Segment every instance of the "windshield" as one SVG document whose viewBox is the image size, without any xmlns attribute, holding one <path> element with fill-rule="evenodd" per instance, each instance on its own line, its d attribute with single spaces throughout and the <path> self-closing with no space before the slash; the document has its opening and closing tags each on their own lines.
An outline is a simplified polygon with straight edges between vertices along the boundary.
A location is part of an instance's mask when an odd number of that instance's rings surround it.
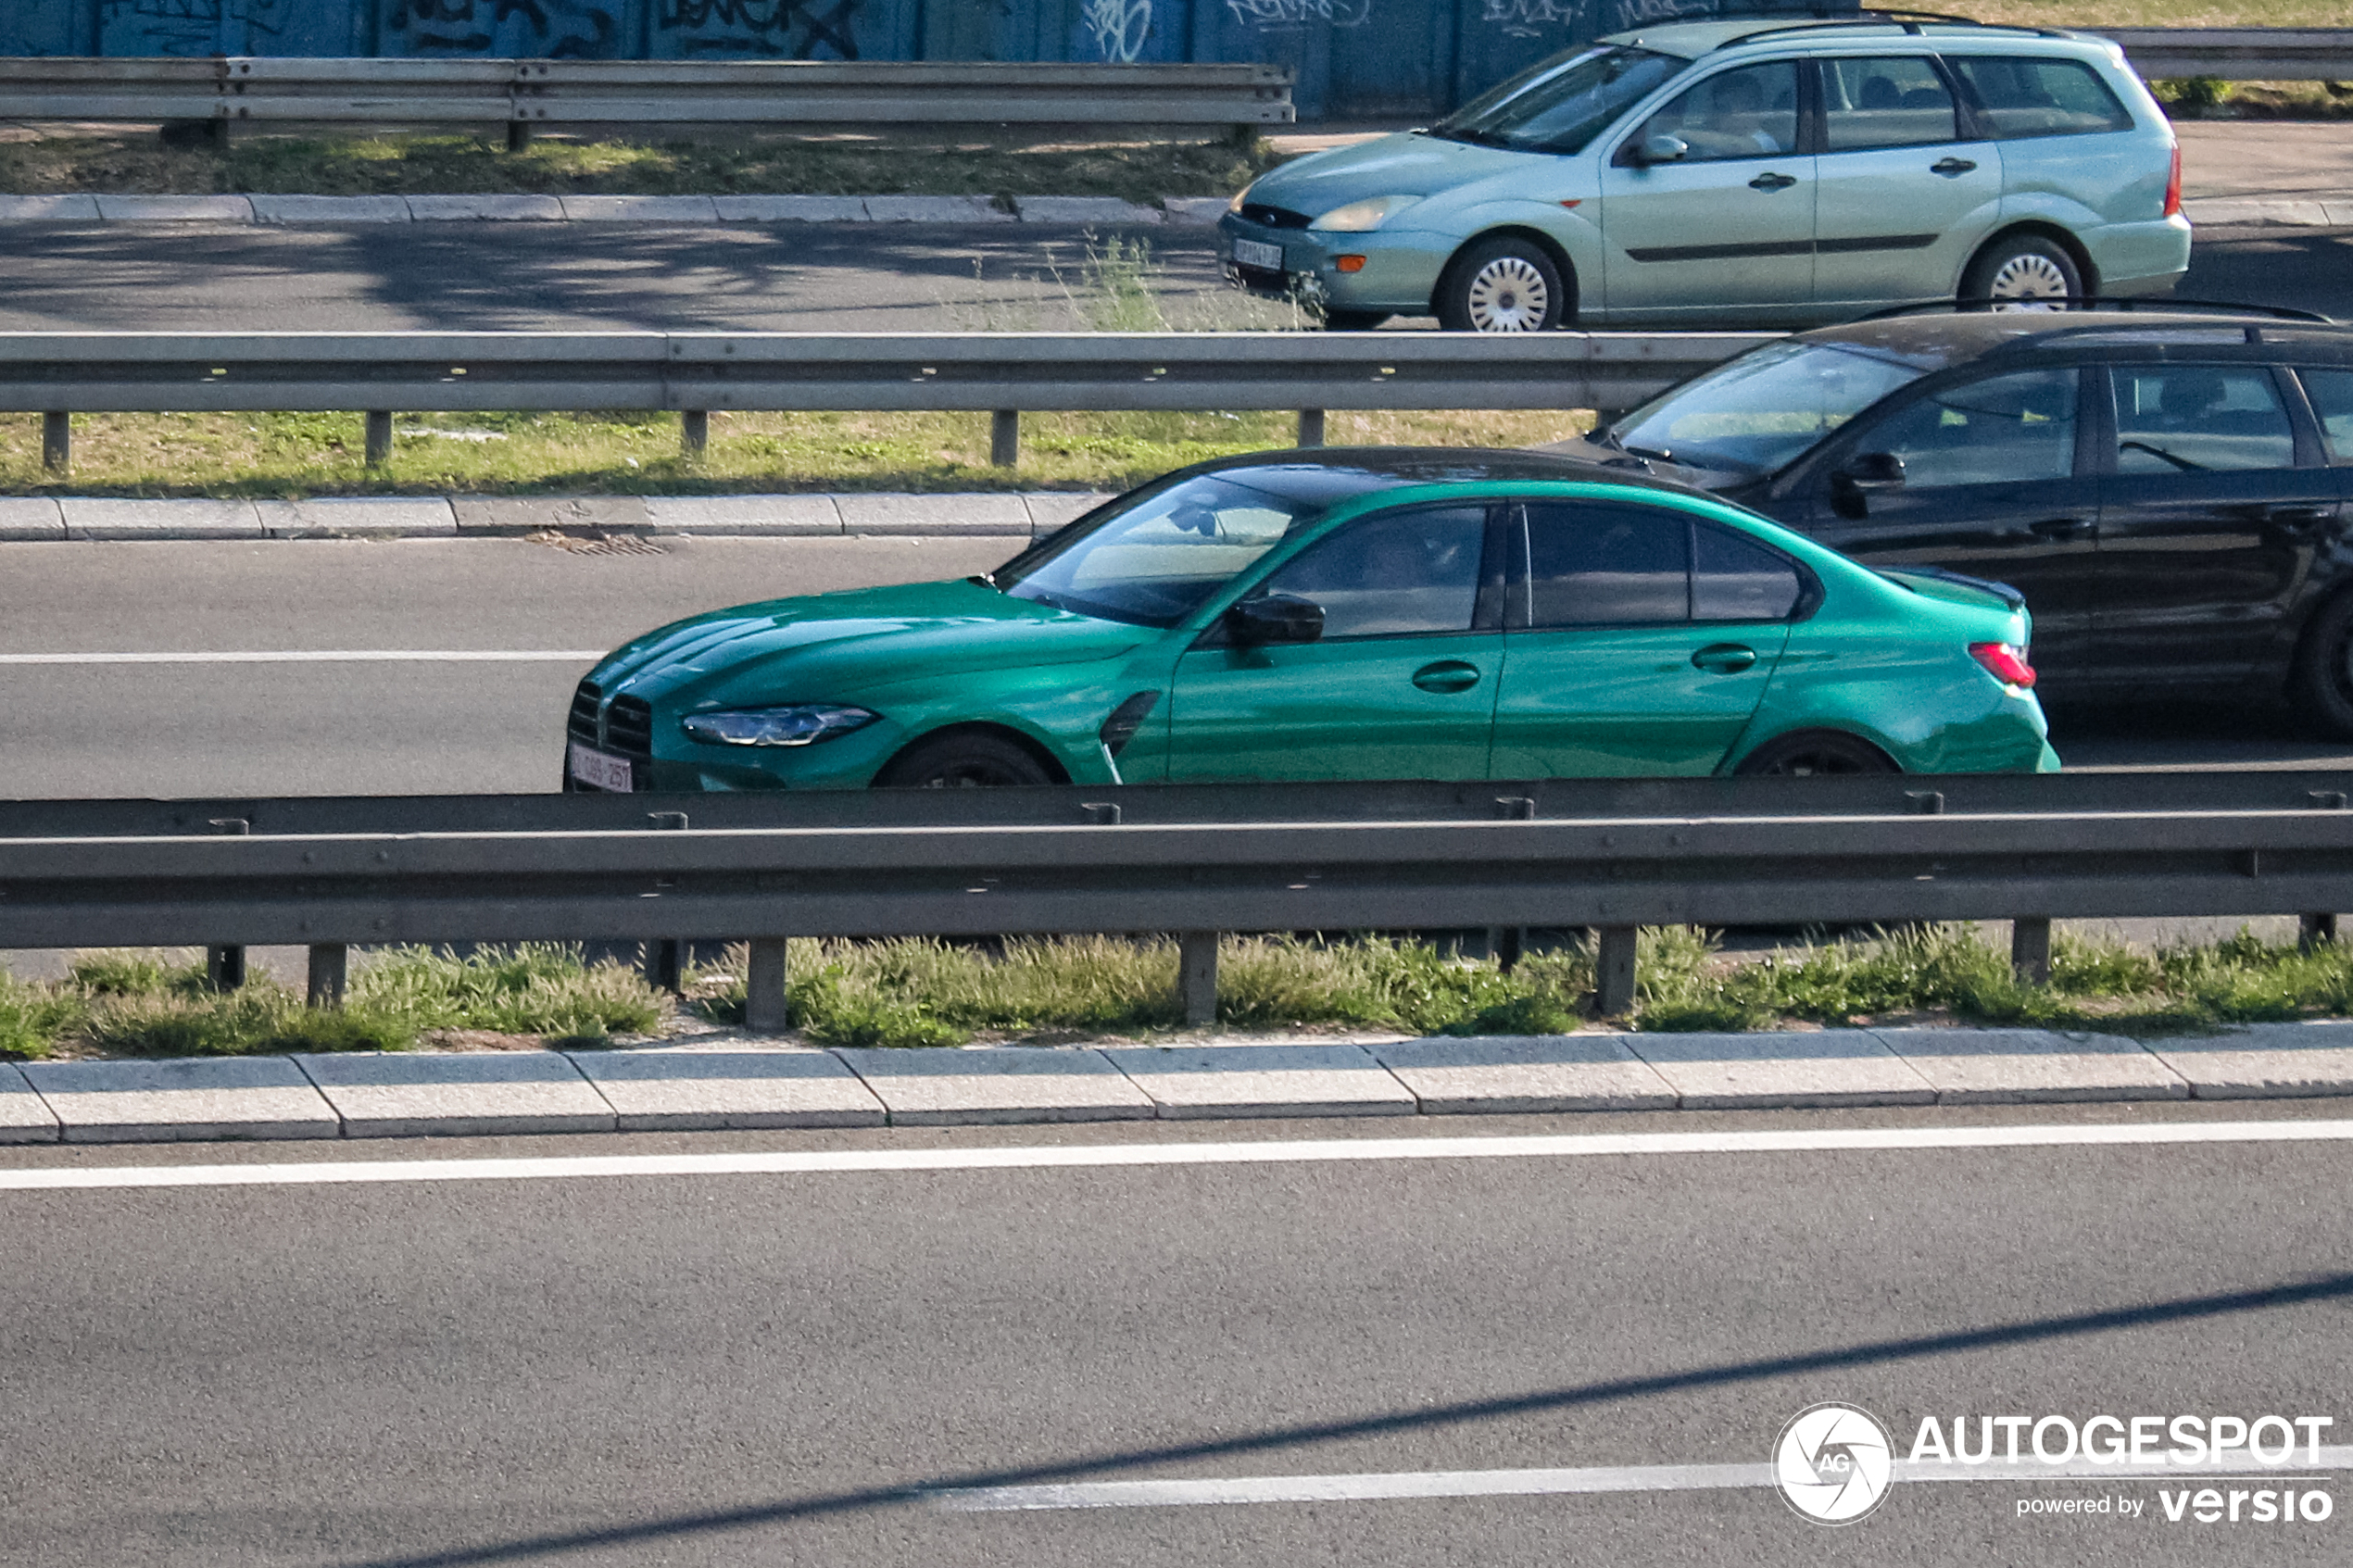
<svg viewBox="0 0 2353 1568">
<path fill-rule="evenodd" d="M 1555 57 L 1488 91 L 1431 128 L 1429 135 L 1489 145 L 1566 155 L 1578 154 L 1635 102 L 1687 68 L 1688 61 L 1642 49 L 1612 47 Z"/>
<path fill-rule="evenodd" d="M 1220 474 L 1206 473 L 1139 494 L 1126 508 L 1097 517 L 994 572 L 992 580 L 1010 596 L 1098 618 L 1157 627 L 1173 627 L 1295 529 L 1319 516 L 1323 507 L 1257 489 Z"/>
<path fill-rule="evenodd" d="M 1616 423 L 1599 438 L 1635 455 L 1658 458 L 1698 468 L 1761 473 L 1776 470 L 1859 412 L 1927 372 L 1923 368 L 1839 345 L 1784 343 L 1752 352 L 1661 396 Z"/>
</svg>

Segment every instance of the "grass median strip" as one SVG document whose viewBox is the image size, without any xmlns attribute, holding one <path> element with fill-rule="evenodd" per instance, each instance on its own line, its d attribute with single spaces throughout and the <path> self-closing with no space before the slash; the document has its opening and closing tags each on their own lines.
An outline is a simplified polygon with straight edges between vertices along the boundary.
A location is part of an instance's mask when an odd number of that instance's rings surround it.
<svg viewBox="0 0 2353 1568">
<path fill-rule="evenodd" d="M 1934 926 L 1789 947 L 1757 959 L 1732 959 L 1688 927 L 1644 931 L 1635 1029 L 1725 1031 L 1952 1022 L 2151 1035 L 2207 1033 L 2232 1024 L 2353 1015 L 2353 947 L 2267 943 L 2246 934 L 2219 944 L 2142 950 L 2058 935 L 2047 988 L 2019 984 L 2003 952 L 1971 926 Z M 206 989 L 203 968 L 147 952 L 85 954 L 56 983 L 0 979 L 0 1055 L 22 1060 L 595 1044 L 670 1031 L 685 1017 L 739 1024 L 744 995 L 742 955 L 688 973 L 684 1004 L 647 987 L 636 970 L 549 944 L 455 955 L 407 947 L 361 956 L 345 1009 L 315 1010 L 268 979 L 224 996 Z M 1090 936 L 958 944 L 914 938 L 850 943 L 797 939 L 789 945 L 790 1000 L 801 1034 L 821 1046 L 900 1047 L 1170 1037 L 1180 1028 L 1175 941 L 1163 937 Z M 1420 1035 L 1533 1035 L 1574 1031 L 1591 1021 L 1592 956 L 1579 942 L 1531 953 L 1512 970 L 1427 942 L 1384 937 L 1227 936 L 1220 957 L 1220 1027 L 1237 1033 L 1355 1028 Z"/>
<path fill-rule="evenodd" d="M 77 418 L 73 473 L 61 477 L 43 470 L 39 415 L 0 416 L 0 495 L 283 498 L 346 495 L 708 495 L 810 491 L 945 492 L 1054 488 L 1124 489 L 1189 462 L 1294 445 L 1296 419 L 1290 412 L 1029 414 L 1024 417 L 1022 462 L 1005 469 L 989 464 L 990 420 L 987 413 L 711 413 L 708 450 L 685 457 L 675 413 L 405 415 L 389 465 L 365 465 L 361 413 L 115 413 Z M 1332 413 L 1327 422 L 1330 443 L 1515 446 L 1565 438 L 1591 428 L 1591 413 L 1573 411 Z"/>
</svg>

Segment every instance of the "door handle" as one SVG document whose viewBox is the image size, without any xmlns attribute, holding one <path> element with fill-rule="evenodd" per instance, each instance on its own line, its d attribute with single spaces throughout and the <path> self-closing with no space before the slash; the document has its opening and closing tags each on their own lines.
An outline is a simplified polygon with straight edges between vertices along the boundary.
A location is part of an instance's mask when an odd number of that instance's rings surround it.
<svg viewBox="0 0 2353 1568">
<path fill-rule="evenodd" d="M 2027 532 L 2041 538 L 2055 540 L 2073 540 L 2090 537 L 2097 533 L 2096 520 L 2085 518 L 2057 518 L 2045 520 L 2028 525 Z"/>
<path fill-rule="evenodd" d="M 1476 666 L 1458 660 L 1442 660 L 1424 666 L 1414 672 L 1411 683 L 1423 691 L 1440 694 L 1458 693 L 1474 687 L 1480 680 L 1480 672 Z"/>
<path fill-rule="evenodd" d="M 1708 672 L 1721 674 L 1740 673 L 1756 665 L 1757 656 L 1755 650 L 1745 646 L 1734 644 L 1715 644 L 1702 647 L 1690 657 L 1692 666 Z"/>
<path fill-rule="evenodd" d="M 1777 172 L 1765 172 L 1747 182 L 1752 188 L 1767 192 L 1776 191 L 1794 185 L 1797 182 L 1794 177 Z"/>
<path fill-rule="evenodd" d="M 1978 167 L 1975 161 L 1956 157 L 1947 157 L 1931 166 L 1931 172 L 1952 177 L 1972 171 Z"/>
<path fill-rule="evenodd" d="M 2315 532 L 2334 520 L 2334 508 L 2323 507 L 2300 506 L 2270 508 L 2263 513 L 2263 522 L 2284 533 L 2295 536 L 2302 536 Z"/>
</svg>

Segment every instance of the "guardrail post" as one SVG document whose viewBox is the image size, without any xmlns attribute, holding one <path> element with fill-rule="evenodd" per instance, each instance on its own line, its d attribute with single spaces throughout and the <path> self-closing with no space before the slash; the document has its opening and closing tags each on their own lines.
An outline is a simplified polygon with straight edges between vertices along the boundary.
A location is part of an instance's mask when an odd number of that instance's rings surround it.
<svg viewBox="0 0 2353 1568">
<path fill-rule="evenodd" d="M 380 467 L 389 462 L 393 447 L 393 414 L 388 411 L 370 411 L 365 416 L 365 462 L 368 467 Z"/>
<path fill-rule="evenodd" d="M 1320 447 L 1325 445 L 1325 410 L 1318 408 L 1302 408 L 1298 414 L 1298 446 L 1302 448 Z"/>
<path fill-rule="evenodd" d="M 1011 468 L 1019 462 L 1020 441 L 1019 429 L 1020 415 L 1018 410 L 1000 409 L 992 411 L 990 459 L 993 466 Z"/>
<path fill-rule="evenodd" d="M 71 413 L 64 411 L 49 411 L 43 414 L 43 464 L 45 470 L 62 475 L 69 470 L 71 463 Z"/>
<path fill-rule="evenodd" d="M 241 988 L 246 981 L 246 953 L 242 945 L 219 945 L 207 947 L 207 983 L 216 992 L 229 992 Z M 250 820 L 244 818 L 210 819 L 208 825 L 215 834 L 239 836 L 250 834 Z"/>
<path fill-rule="evenodd" d="M 1189 1026 L 1203 1026 L 1214 1023 L 1217 1012 L 1217 982 L 1218 934 L 1214 932 L 1189 932 L 1179 934 L 1179 990 L 1185 1024 Z"/>
<path fill-rule="evenodd" d="M 780 1034 L 790 1027 L 787 990 L 788 972 L 785 938 L 752 938 L 749 944 L 745 1016 L 745 1028 L 755 1034 Z"/>
<path fill-rule="evenodd" d="M 644 945 L 644 972 L 647 984 L 654 989 L 674 993 L 681 989 L 683 960 L 683 942 L 675 937 L 648 939 Z M 664 811 L 647 813 L 649 829 L 657 831 L 683 831 L 689 825 L 687 813 Z"/>
<path fill-rule="evenodd" d="M 1633 1010 L 1636 990 L 1638 926 L 1612 926 L 1597 929 L 1595 948 L 1596 1011 L 1602 1017 L 1620 1017 Z"/>
<path fill-rule="evenodd" d="M 682 449 L 689 456 L 700 455 L 707 450 L 709 435 L 709 415 L 707 410 L 696 409 L 682 410 Z"/>
<path fill-rule="evenodd" d="M 2050 979 L 2051 923 L 2048 918 L 2019 918 L 2013 922 L 2011 960 L 2014 975 L 2022 983 L 2036 985 L 2047 985 Z"/>
<path fill-rule="evenodd" d="M 308 949 L 307 1004 L 314 1009 L 340 1006 L 346 992 L 348 949 L 345 944 L 312 944 Z"/>
<path fill-rule="evenodd" d="M 2307 953 L 2319 947 L 2335 943 L 2338 933 L 2338 916 L 2334 913 L 2307 913 L 2299 917 L 2299 948 Z"/>
<path fill-rule="evenodd" d="M 530 122 L 520 119 L 510 119 L 506 124 L 506 150 L 510 153 L 519 153 L 527 149 L 532 140 L 533 130 Z"/>
</svg>

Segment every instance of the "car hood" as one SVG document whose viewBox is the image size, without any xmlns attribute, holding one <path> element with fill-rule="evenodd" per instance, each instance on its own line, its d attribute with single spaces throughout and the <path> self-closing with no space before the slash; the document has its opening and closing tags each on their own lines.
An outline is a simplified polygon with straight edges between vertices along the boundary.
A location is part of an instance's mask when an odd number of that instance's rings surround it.
<svg viewBox="0 0 2353 1568">
<path fill-rule="evenodd" d="M 1391 194 L 1427 196 L 1504 174 L 1526 174 L 1529 155 L 1413 133 L 1395 133 L 1357 144 L 1315 153 L 1271 171 L 1250 186 L 1249 199 L 1306 214 L 1312 219 L 1353 201 Z"/>
<path fill-rule="evenodd" d="M 647 633 L 610 654 L 590 675 L 610 696 L 624 694 L 689 708 L 793 701 L 839 701 L 925 676 L 949 682 L 983 671 L 1070 664 L 1114 658 L 1159 634 L 1151 629 L 1081 616 L 964 581 L 876 588 L 761 602 L 696 616 Z"/>
</svg>

